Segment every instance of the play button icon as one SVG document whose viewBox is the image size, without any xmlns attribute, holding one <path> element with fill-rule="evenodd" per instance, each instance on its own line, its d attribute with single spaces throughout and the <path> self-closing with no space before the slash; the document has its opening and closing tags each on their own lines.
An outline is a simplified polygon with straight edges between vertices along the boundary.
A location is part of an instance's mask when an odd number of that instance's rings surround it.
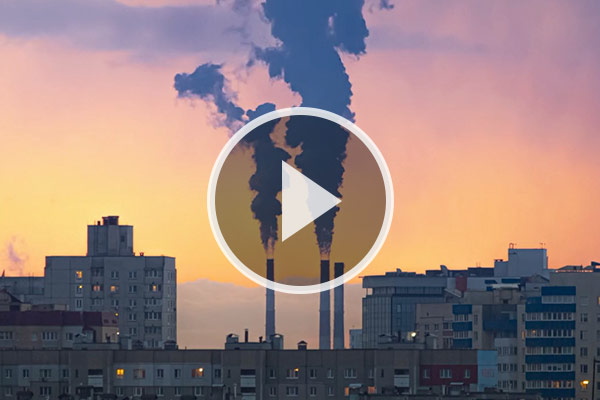
<svg viewBox="0 0 600 400">
<path fill-rule="evenodd" d="M 282 176 L 282 241 L 284 241 L 293 235 L 301 229 L 341 202 L 342 201 L 330 193 L 282 160 L 281 172 Z"/>
<path fill-rule="evenodd" d="M 313 293 L 330 289 L 355 277 L 372 261 L 383 244 L 391 224 L 393 205 L 392 183 L 386 163 L 372 140 L 353 123 L 335 114 L 320 109 L 298 107 L 270 112 L 250 121 L 231 137 L 218 157 L 210 177 L 208 192 L 208 211 L 211 228 L 218 244 L 228 260 L 249 279 L 268 288 L 289 293 Z"/>
</svg>

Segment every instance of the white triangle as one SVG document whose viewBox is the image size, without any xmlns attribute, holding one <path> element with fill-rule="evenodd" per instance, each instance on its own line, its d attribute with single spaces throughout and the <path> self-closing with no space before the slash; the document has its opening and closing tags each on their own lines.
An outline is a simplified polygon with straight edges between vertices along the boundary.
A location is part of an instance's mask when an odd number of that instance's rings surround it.
<svg viewBox="0 0 600 400">
<path fill-rule="evenodd" d="M 333 207 L 342 201 L 336 197 L 326 190 L 282 160 L 282 241 L 284 241 Z"/>
</svg>

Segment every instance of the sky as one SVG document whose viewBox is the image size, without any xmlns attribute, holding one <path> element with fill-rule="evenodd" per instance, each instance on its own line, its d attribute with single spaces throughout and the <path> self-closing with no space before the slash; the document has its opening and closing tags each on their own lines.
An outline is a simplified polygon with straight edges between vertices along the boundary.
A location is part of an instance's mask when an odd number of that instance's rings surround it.
<svg viewBox="0 0 600 400">
<path fill-rule="evenodd" d="M 206 216 L 206 189 L 212 165 L 230 133 L 219 125 L 214 107 L 199 99 L 178 98 L 173 86 L 174 75 L 207 62 L 220 64 L 238 103 L 246 109 L 269 100 L 281 108 L 300 104 L 301 100 L 283 81 L 270 78 L 265 64 L 245 66 L 253 46 L 273 45 L 269 24 L 260 14 L 258 2 L 228 1 L 145 1 L 6 0 L 0 6 L 0 267 L 8 274 L 42 275 L 45 255 L 84 255 L 86 226 L 106 215 L 121 215 L 121 222 L 135 226 L 135 252 L 176 256 L 179 282 L 189 289 L 180 291 L 180 311 L 184 316 L 195 311 L 193 285 L 225 285 L 241 299 L 256 287 L 227 262 L 215 243 Z M 419 272 L 444 264 L 451 268 L 492 265 L 494 258 L 505 258 L 509 242 L 521 247 L 547 246 L 551 268 L 599 260 L 600 139 L 598 135 L 600 95 L 600 8 L 595 1 L 473 2 L 396 1 L 392 9 L 381 10 L 376 1 L 367 2 L 363 10 L 369 32 L 365 55 L 342 55 L 352 86 L 351 109 L 359 126 L 370 135 L 384 155 L 391 171 L 396 197 L 393 225 L 384 248 L 362 274 L 379 274 L 397 268 Z M 199 345 L 189 327 L 181 326 L 180 342 L 190 346 Z M 211 310 L 226 312 L 229 301 L 213 296 Z M 221 343 L 225 334 L 207 332 L 205 343 Z M 359 303 L 347 309 L 348 318 L 359 323 Z M 292 311 L 302 302 L 289 299 L 279 312 Z M 291 333 L 291 343 L 301 335 Z M 255 300 L 262 307 L 263 295 Z"/>
</svg>

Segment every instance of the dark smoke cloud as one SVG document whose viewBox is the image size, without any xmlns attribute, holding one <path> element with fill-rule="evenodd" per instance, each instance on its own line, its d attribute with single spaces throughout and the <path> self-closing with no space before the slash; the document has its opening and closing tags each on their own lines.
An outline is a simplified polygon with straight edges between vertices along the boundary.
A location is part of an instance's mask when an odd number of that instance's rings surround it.
<svg viewBox="0 0 600 400">
<path fill-rule="evenodd" d="M 260 230 L 261 240 L 267 254 L 271 256 L 278 237 L 277 215 L 281 215 L 281 203 L 276 197 L 281 188 L 281 161 L 287 161 L 291 156 L 284 150 L 275 146 L 270 136 L 280 119 L 276 119 L 261 125 L 246 136 L 245 140 L 253 146 L 254 150 L 253 158 L 257 169 L 248 182 L 252 190 L 257 192 L 251 204 L 251 208 L 255 218 L 260 222 Z M 248 112 L 250 117 L 254 116 L 256 112 Z M 262 111 L 266 111 L 264 107 Z"/>
<path fill-rule="evenodd" d="M 300 2 L 290 1 L 266 0 L 263 4 L 264 13 L 271 26 L 271 34 L 281 42 L 278 46 L 255 50 L 255 57 L 268 65 L 270 77 L 282 79 L 289 84 L 290 88 L 302 96 L 302 105 L 324 109 L 354 120 L 354 114 L 350 109 L 352 93 L 350 81 L 339 52 L 360 56 L 366 52 L 365 39 L 369 34 L 362 12 L 364 0 L 308 0 Z M 286 141 L 291 147 L 301 146 L 302 152 L 293 160 L 304 174 L 338 197 L 343 178 L 348 133 L 340 127 L 322 122 L 311 122 L 309 118 L 291 118 L 287 125 Z M 315 231 L 322 256 L 328 257 L 331 247 L 335 216 L 340 208 L 336 207 L 315 220 Z M 330 129 L 326 134 L 317 134 L 325 129 Z"/>
<path fill-rule="evenodd" d="M 218 113 L 224 116 L 223 125 L 234 131 L 238 128 L 243 120 L 244 110 L 235 104 L 235 96 L 226 91 L 226 81 L 221 69 L 221 65 L 208 63 L 198 66 L 192 74 L 184 73 L 177 74 L 174 79 L 174 86 L 178 93 L 179 97 L 198 97 L 206 101 L 212 101 L 217 108 Z"/>
<path fill-rule="evenodd" d="M 281 161 L 290 159 L 290 155 L 282 149 L 275 146 L 270 136 L 279 119 L 261 125 L 245 137 L 244 143 L 253 147 L 253 158 L 257 169 L 249 181 L 250 189 L 257 192 L 251 204 L 251 209 L 255 218 L 259 221 L 261 241 L 267 254 L 271 255 L 278 237 L 277 226 L 277 216 L 281 214 L 281 203 L 276 197 L 280 190 L 281 176 Z M 275 105 L 271 103 L 265 103 L 260 105 L 254 110 L 245 111 L 235 103 L 235 96 L 229 93 L 226 87 L 226 80 L 221 71 L 221 66 L 209 63 L 199 66 L 192 74 L 182 73 L 176 75 L 174 86 L 180 97 L 198 97 L 206 101 L 211 101 L 216 105 L 218 113 L 223 116 L 222 124 L 227 127 L 233 132 L 243 124 L 275 109 Z"/>
</svg>

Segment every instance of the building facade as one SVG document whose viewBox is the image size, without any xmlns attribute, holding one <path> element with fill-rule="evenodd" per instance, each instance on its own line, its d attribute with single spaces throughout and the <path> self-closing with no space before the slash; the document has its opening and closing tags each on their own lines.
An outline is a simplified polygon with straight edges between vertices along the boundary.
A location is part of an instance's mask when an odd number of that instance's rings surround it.
<svg viewBox="0 0 600 400">
<path fill-rule="evenodd" d="M 293 398 L 298 399 L 345 399 L 352 389 L 362 388 L 365 393 L 394 396 L 402 394 L 433 393 L 441 394 L 459 388 L 465 392 L 479 391 L 495 386 L 495 352 L 467 350 L 241 350 L 135 350 L 23 351 L 9 350 L 0 352 L 0 391 L 4 399 L 11 399 L 19 392 L 32 392 L 34 400 L 58 397 L 63 394 L 73 396 L 111 394 L 118 399 L 138 399 L 147 396 L 169 399 L 191 398 L 202 399 L 240 399 L 245 400 Z"/>
<path fill-rule="evenodd" d="M 109 216 L 88 227 L 87 254 L 83 256 L 47 256 L 44 277 L 0 277 L 0 286 L 22 301 L 37 304 L 61 305 L 70 311 L 85 312 L 109 312 L 118 317 L 120 338 L 130 338 L 138 347 L 159 348 L 166 344 L 175 345 L 177 338 L 177 326 L 176 303 L 177 295 L 175 258 L 164 256 L 148 256 L 134 253 L 133 240 L 133 225 L 120 225 L 118 216 Z"/>
</svg>

